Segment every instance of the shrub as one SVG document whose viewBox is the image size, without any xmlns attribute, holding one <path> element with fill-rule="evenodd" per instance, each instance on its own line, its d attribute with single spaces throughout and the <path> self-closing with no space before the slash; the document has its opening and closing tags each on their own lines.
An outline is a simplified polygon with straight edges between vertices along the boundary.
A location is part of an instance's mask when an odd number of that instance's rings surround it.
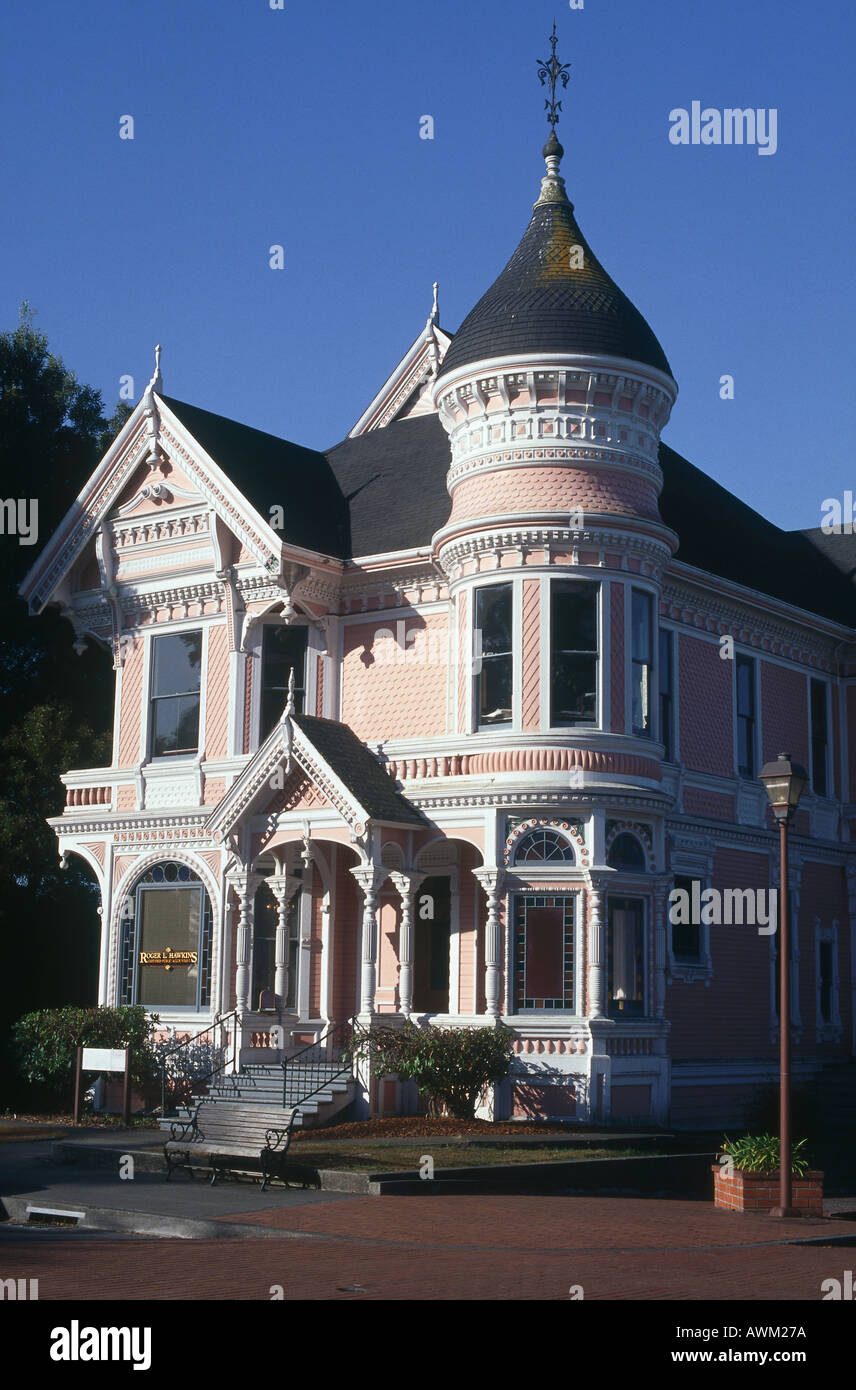
<svg viewBox="0 0 856 1390">
<path fill-rule="evenodd" d="M 353 1048 L 358 1055 L 370 1056 L 379 1072 L 396 1073 L 403 1079 L 414 1081 L 420 1093 L 429 1098 L 429 1114 L 437 1115 L 443 1110 L 455 1118 L 472 1118 L 485 1085 L 503 1080 L 508 1074 L 512 1055 L 513 1032 L 504 1026 L 468 1028 L 418 1027 L 409 1022 L 402 1028 L 380 1027 L 363 1037 Z"/>
<path fill-rule="evenodd" d="M 73 1083 L 77 1046 L 131 1047 L 131 1080 L 138 1085 L 144 1085 L 155 1079 L 151 1037 L 159 1021 L 158 1016 L 147 1012 L 143 1006 L 85 1008 L 71 1006 L 34 1012 L 21 1018 L 12 1028 L 13 1045 L 20 1072 L 30 1083 L 46 1083 L 57 1097 L 68 1098 Z"/>
<path fill-rule="evenodd" d="M 766 1133 L 758 1135 L 748 1135 L 736 1140 L 724 1139 L 721 1151 L 732 1158 L 735 1169 L 743 1172 L 765 1174 L 778 1172 L 780 1165 L 780 1144 L 779 1137 Z M 792 1144 L 792 1154 L 791 1171 L 792 1175 L 801 1176 L 808 1171 L 808 1162 L 798 1154 L 807 1142 L 804 1138 Z"/>
<path fill-rule="evenodd" d="M 177 1049 L 181 1039 L 170 1038 L 154 1042 L 151 1047 L 152 1060 L 159 1078 L 165 1068 L 165 1106 L 167 1111 L 173 1110 L 179 1105 L 187 1103 L 198 1086 L 223 1070 L 226 1059 L 226 1048 L 209 1040 L 204 1042 L 188 1040 L 187 1045 Z"/>
</svg>

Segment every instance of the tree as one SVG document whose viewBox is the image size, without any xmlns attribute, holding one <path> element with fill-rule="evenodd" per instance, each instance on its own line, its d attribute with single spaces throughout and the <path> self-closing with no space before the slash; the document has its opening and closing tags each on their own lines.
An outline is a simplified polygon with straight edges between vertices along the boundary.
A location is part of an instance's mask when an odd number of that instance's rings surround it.
<svg viewBox="0 0 856 1390">
<path fill-rule="evenodd" d="M 455 1118 L 470 1119 L 486 1085 L 503 1080 L 508 1074 L 513 1053 L 514 1032 L 502 1025 L 492 1028 L 416 1027 L 409 1020 L 403 1028 L 381 1026 L 361 1036 L 354 1046 L 354 1051 L 365 1058 L 371 1058 L 377 1073 L 397 1073 L 402 1079 L 414 1081 L 420 1093 L 428 1097 L 430 1114 L 439 1115 L 443 1109 Z"/>
<path fill-rule="evenodd" d="M 23 1008 L 40 1004 L 93 1002 L 97 967 L 97 899 L 91 874 L 77 857 L 61 872 L 55 838 L 44 817 L 60 813 L 65 796 L 58 775 L 72 766 L 98 766 L 109 760 L 113 691 L 111 656 L 90 642 L 81 657 L 74 651 L 72 626 L 52 608 L 37 618 L 30 616 L 16 589 L 130 412 L 123 402 L 108 421 L 99 390 L 80 384 L 36 328 L 29 304 L 23 303 L 16 329 L 0 334 L 0 472 L 2 499 L 35 498 L 38 503 L 38 537 L 35 545 L 20 544 L 16 534 L 0 534 L 0 919 L 4 956 L 0 997 L 0 1034 Z"/>
</svg>

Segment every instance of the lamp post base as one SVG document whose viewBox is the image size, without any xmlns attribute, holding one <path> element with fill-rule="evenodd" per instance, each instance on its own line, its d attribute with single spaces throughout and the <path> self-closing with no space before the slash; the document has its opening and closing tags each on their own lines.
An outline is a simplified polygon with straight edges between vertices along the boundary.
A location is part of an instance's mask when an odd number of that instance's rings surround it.
<svg viewBox="0 0 856 1390">
<path fill-rule="evenodd" d="M 778 1206 L 771 1209 L 769 1213 L 770 1217 L 779 1218 L 799 1218 L 802 1214 L 798 1208 Z"/>
</svg>

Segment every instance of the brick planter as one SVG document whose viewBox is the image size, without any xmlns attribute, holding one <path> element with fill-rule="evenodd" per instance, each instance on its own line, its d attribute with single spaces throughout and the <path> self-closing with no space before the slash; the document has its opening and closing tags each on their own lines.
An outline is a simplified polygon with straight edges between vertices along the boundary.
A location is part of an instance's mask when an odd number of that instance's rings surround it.
<svg viewBox="0 0 856 1390">
<path fill-rule="evenodd" d="M 712 1165 L 715 1207 L 733 1211 L 766 1212 L 779 1205 L 779 1172 L 765 1174 L 744 1172 L 736 1169 L 730 1177 L 725 1175 L 720 1165 Z M 809 1171 L 803 1177 L 792 1177 L 792 1205 L 804 1214 L 822 1215 L 823 1173 L 818 1171 Z"/>
</svg>

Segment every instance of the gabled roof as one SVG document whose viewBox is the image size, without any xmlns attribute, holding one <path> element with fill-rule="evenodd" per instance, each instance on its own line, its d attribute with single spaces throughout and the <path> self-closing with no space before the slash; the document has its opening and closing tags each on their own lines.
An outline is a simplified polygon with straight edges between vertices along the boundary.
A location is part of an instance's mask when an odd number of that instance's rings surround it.
<svg viewBox="0 0 856 1390">
<path fill-rule="evenodd" d="M 387 427 L 394 421 L 415 412 L 421 414 L 434 408 L 427 402 L 425 394 L 437 371 L 452 338 L 438 325 L 432 313 L 425 327 L 372 400 L 350 432 L 348 438 L 353 438 L 374 430 Z"/>
<path fill-rule="evenodd" d="M 401 826 L 424 826 L 424 819 L 397 789 L 377 759 L 347 725 L 318 717 L 290 714 L 286 711 L 206 820 L 206 831 L 217 838 L 226 838 L 245 817 L 261 811 L 263 799 L 270 800 L 272 775 L 281 767 L 290 770 L 295 763 L 302 768 L 352 830 L 371 822 Z"/>
<path fill-rule="evenodd" d="M 266 520 L 270 520 L 272 506 L 281 505 L 284 510 L 284 523 L 279 535 L 287 542 L 328 555 L 344 557 L 348 550 L 348 523 L 347 508 L 329 464 L 323 453 L 293 443 L 167 396 L 162 396 L 164 402 Z"/>
<path fill-rule="evenodd" d="M 337 721 L 311 716 L 294 714 L 294 723 L 364 810 L 367 818 L 381 822 L 425 826 L 424 818 L 396 789 L 393 781 L 378 760 L 358 738 L 349 726 Z"/>
</svg>

